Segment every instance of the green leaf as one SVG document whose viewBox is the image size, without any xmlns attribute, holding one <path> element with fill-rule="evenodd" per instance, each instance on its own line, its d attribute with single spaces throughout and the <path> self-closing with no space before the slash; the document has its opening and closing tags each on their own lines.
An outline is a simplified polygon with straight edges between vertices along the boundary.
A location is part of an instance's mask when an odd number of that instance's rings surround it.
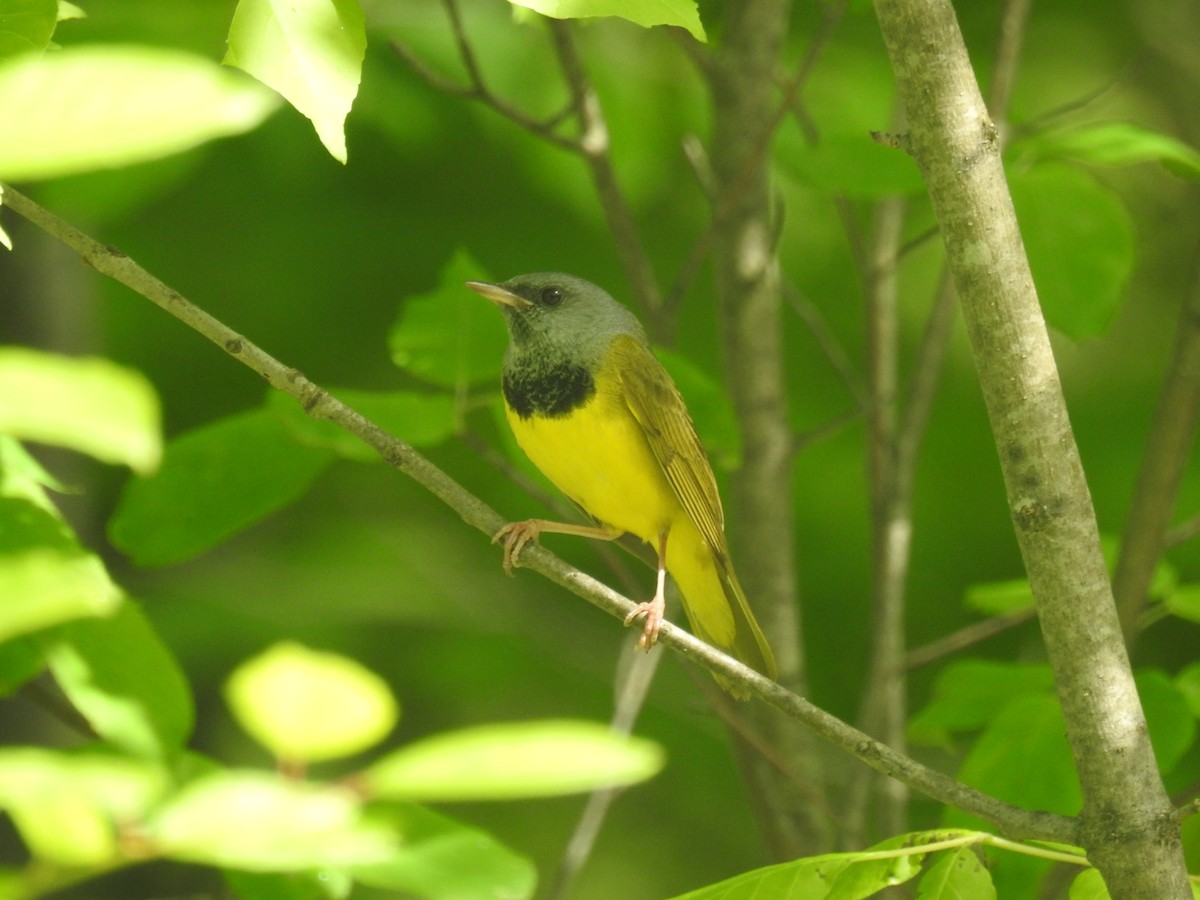
<svg viewBox="0 0 1200 900">
<path fill-rule="evenodd" d="M 923 190 L 923 179 L 912 157 L 897 149 L 883 146 L 872 139 L 868 133 L 825 135 L 815 144 L 804 141 L 796 130 L 782 130 L 774 152 L 783 172 L 801 183 L 823 191 L 870 199 L 888 196 L 913 194 Z"/>
<path fill-rule="evenodd" d="M 1175 683 L 1185 700 L 1193 717 L 1200 718 L 1200 661 L 1189 665 L 1176 676 Z"/>
<path fill-rule="evenodd" d="M 972 833 L 958 829 L 942 829 L 894 836 L 863 852 L 835 853 L 805 858 L 762 868 L 678 896 L 675 900 L 733 900 L 737 898 L 771 898 L 775 900 L 855 900 L 870 897 L 886 887 L 908 881 L 920 871 L 921 862 L 926 854 L 921 848 L 923 844 L 967 836 Z M 873 853 L 911 847 L 911 853 L 874 859 Z"/>
<path fill-rule="evenodd" d="M 395 852 L 395 838 L 384 829 L 364 823 L 358 800 L 350 790 L 291 781 L 266 773 L 243 771 L 216 772 L 191 783 L 161 808 L 146 824 L 146 837 L 159 852 L 174 859 L 254 871 L 288 871 L 373 863 L 387 860 Z"/>
<path fill-rule="evenodd" d="M 416 447 L 429 447 L 442 443 L 455 433 L 457 425 L 454 397 L 444 393 L 390 392 L 386 393 L 345 390 L 335 390 L 335 395 L 343 402 L 386 431 Z M 308 416 L 292 398 L 278 391 L 268 393 L 267 406 L 281 416 L 297 440 L 306 445 L 329 448 L 344 458 L 366 462 L 380 461 L 378 452 L 336 424 Z"/>
<path fill-rule="evenodd" d="M 356 0 L 239 0 L 230 29 L 225 63 L 248 72 L 278 92 L 313 123 L 319 137 L 332 156 L 344 163 L 347 157 L 344 123 L 358 90 L 366 45 L 364 16 Z"/>
<path fill-rule="evenodd" d="M 851 854 L 859 857 L 834 878 L 827 895 L 827 900 L 860 900 L 874 895 L 883 888 L 904 883 L 915 877 L 920 871 L 925 854 L 919 850 L 920 845 L 928 842 L 922 834 L 906 834 L 893 837 L 874 845 L 862 854 Z M 888 858 L 874 859 L 868 855 L 874 851 L 902 849 L 911 847 L 912 853 Z"/>
<path fill-rule="evenodd" d="M 1116 196 L 1085 173 L 1063 165 L 1051 164 L 1009 174 L 1010 186 L 1032 272 L 1046 320 L 1054 327 L 1074 339 L 1102 334 L 1113 319 L 1133 266 L 1133 228 L 1129 215 Z"/>
<path fill-rule="evenodd" d="M 736 469 L 741 464 L 741 437 L 731 403 L 721 386 L 705 372 L 680 355 L 656 348 L 655 353 L 672 377 L 684 398 L 689 412 L 706 449 L 715 464 L 728 470 Z"/>
<path fill-rule="evenodd" d="M 153 387 L 141 373 L 100 358 L 74 358 L 14 347 L 0 348 L 0 431 L 27 440 L 69 447 L 106 462 L 126 464 L 138 472 L 153 471 L 161 457 L 161 429 L 158 399 Z"/>
<path fill-rule="evenodd" d="M 23 53 L 44 51 L 49 44 L 57 22 L 57 0 L 6 0 L 0 8 L 0 60 Z"/>
<path fill-rule="evenodd" d="M 156 767 L 133 760 L 97 754 L 72 755 L 38 748 L 0 748 L 0 808 L 7 811 L 33 857 L 63 866 L 100 865 L 113 862 L 117 855 L 117 824 L 139 820 L 166 789 L 166 774 Z"/>
<path fill-rule="evenodd" d="M 1168 135 L 1129 122 L 1106 122 L 1092 124 L 1068 131 L 1041 133 L 1020 142 L 1012 148 L 1014 156 L 1028 155 L 1039 160 L 1063 159 L 1104 166 L 1121 167 L 1156 161 L 1175 174 L 1193 180 L 1200 179 L 1200 151 Z"/>
<path fill-rule="evenodd" d="M 965 759 L 959 773 L 960 780 L 1009 803 L 1069 815 L 1077 814 L 1081 804 L 1081 795 L 1070 749 L 1065 737 L 1065 726 L 1057 698 L 1048 694 L 1015 697 L 992 715 L 988 725 Z M 948 813 L 951 822 L 961 822 L 968 818 L 952 810 Z"/>
<path fill-rule="evenodd" d="M 297 498 L 334 457 L 331 451 L 298 445 L 280 418 L 266 409 L 232 416 L 191 432 L 167 444 L 161 469 L 150 478 L 132 480 L 125 488 L 109 528 L 112 541 L 142 565 L 163 565 L 180 561 L 207 550 Z"/>
<path fill-rule="evenodd" d="M 101 738 L 133 754 L 153 758 L 170 756 L 184 747 L 194 725 L 194 712 L 189 685 L 173 656 L 156 634 L 137 605 L 127 600 L 116 614 L 108 619 L 74 622 L 57 631 L 47 643 L 45 651 L 47 662 L 63 692 Z"/>
<path fill-rule="evenodd" d="M 1168 593 L 1164 598 L 1164 606 L 1171 614 L 1188 621 L 1200 623 L 1200 584 L 1185 584 Z"/>
<path fill-rule="evenodd" d="M 202 57 L 178 51 L 136 46 L 97 45 L 70 48 L 41 56 L 25 55 L 0 65 L 0 96 L 5 98 L 4 122 L 5 140 L 0 143 L 0 180 L 17 181 L 49 178 L 96 169 L 120 166 L 183 151 L 213 139 L 254 129 L 275 106 L 275 97 L 257 85 Z"/>
<path fill-rule="evenodd" d="M 238 900 L 349 900 L 353 887 L 353 879 L 342 870 L 325 868 L 319 870 L 281 873 L 271 872 L 250 872 L 225 869 L 222 874 Z"/>
<path fill-rule="evenodd" d="M 965 659 L 951 663 L 939 672 L 930 701 L 909 722 L 909 736 L 915 743 L 948 744 L 951 733 L 981 729 L 1010 700 L 1030 695 L 1045 696 L 1052 694 L 1054 687 L 1053 676 L 1049 666 L 1042 664 L 1014 664 L 981 660 Z"/>
<path fill-rule="evenodd" d="M 389 345 L 394 363 L 409 373 L 427 381 L 446 387 L 458 387 L 498 381 L 507 338 L 502 316 L 489 302 L 464 286 L 465 281 L 480 278 L 480 268 L 465 252 L 459 251 L 442 271 L 438 287 L 431 293 L 407 299 L 389 336 Z"/>
<path fill-rule="evenodd" d="M 60 519 L 56 509 L 47 497 L 45 487 L 61 491 L 65 490 L 19 442 L 9 436 L 0 434 L 0 496 L 26 500 Z"/>
<path fill-rule="evenodd" d="M 967 607 L 985 615 L 998 616 L 1032 607 L 1034 603 L 1034 598 L 1028 581 L 1024 579 L 1011 580 L 976 584 L 969 586 L 965 593 L 964 602 Z"/>
<path fill-rule="evenodd" d="M 59 22 L 69 20 L 86 18 L 86 14 L 83 9 L 68 0 L 58 0 L 57 5 L 57 18 Z"/>
<path fill-rule="evenodd" d="M 113 615 L 122 602 L 122 596 L 98 557 L 80 551 L 46 547 L 35 547 L 19 551 L 0 553 L 0 596 L 5 600 L 0 606 L 0 642 L 79 618 Z M 0 502 L 2 508 L 13 501 Z M 0 520 L 6 515 L 0 509 Z"/>
<path fill-rule="evenodd" d="M 515 5 L 527 8 L 549 17 L 563 19 L 617 16 L 644 27 L 671 25 L 684 28 L 699 41 L 706 41 L 706 36 L 700 20 L 697 4 L 692 0 L 656 0 L 650 4 L 642 0 L 509 0 Z"/>
<path fill-rule="evenodd" d="M 1079 873 L 1071 883 L 1068 896 L 1069 900 L 1110 900 L 1110 895 L 1099 871 L 1093 868 L 1088 868 Z"/>
<path fill-rule="evenodd" d="M 1165 774 L 1170 773 L 1182 758 L 1195 739 L 1197 723 L 1191 711 L 1186 695 L 1168 675 L 1158 670 L 1144 670 L 1136 673 L 1135 679 L 1153 747 L 1160 770 Z"/>
<path fill-rule="evenodd" d="M 398 706 L 386 682 L 351 659 L 331 653 L 318 652 L 290 642 L 280 643 L 239 667 L 226 683 L 225 696 L 242 726 L 278 758 L 289 762 L 310 763 L 352 755 L 378 743 L 392 730 L 398 718 Z"/>
<path fill-rule="evenodd" d="M 20 638 L 0 643 L 0 697 L 9 696 L 42 671 L 46 667 L 43 655 L 34 642 L 28 639 Z"/>
<path fill-rule="evenodd" d="M 533 896 L 538 874 L 531 861 L 507 848 L 490 835 L 415 804 L 401 804 L 376 811 L 375 816 L 385 816 L 392 829 L 404 837 L 403 845 L 389 861 L 351 869 L 355 879 L 371 886 L 418 897 L 435 897 L 444 900 L 468 900 L 485 897 L 501 897 L 519 900 Z"/>
<path fill-rule="evenodd" d="M 918 886 L 917 900 L 989 900 L 995 900 L 997 894 L 990 875 L 978 854 L 970 847 L 959 847 L 953 850 L 941 853 L 922 877 Z"/>
<path fill-rule="evenodd" d="M 364 773 L 364 783 L 370 794 L 385 798 L 431 801 L 494 800 L 562 795 L 636 783 L 656 775 L 665 761 L 660 745 L 643 739 L 619 735 L 604 725 L 584 721 L 548 720 L 534 722 L 490 725 L 467 728 L 419 740 L 385 757 Z"/>
</svg>

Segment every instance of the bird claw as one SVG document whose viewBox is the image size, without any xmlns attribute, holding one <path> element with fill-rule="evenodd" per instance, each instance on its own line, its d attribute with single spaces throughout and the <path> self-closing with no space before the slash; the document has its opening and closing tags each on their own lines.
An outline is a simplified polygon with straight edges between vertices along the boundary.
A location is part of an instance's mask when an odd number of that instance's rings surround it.
<svg viewBox="0 0 1200 900">
<path fill-rule="evenodd" d="M 628 626 L 638 619 L 643 617 L 642 632 L 637 645 L 641 649 L 648 651 L 654 646 L 657 641 L 664 617 L 664 603 L 660 598 L 656 597 L 650 601 L 641 603 L 625 617 L 624 624 Z"/>
<path fill-rule="evenodd" d="M 519 556 L 524 547 L 529 543 L 538 541 L 540 529 L 535 521 L 531 520 L 508 523 L 498 531 L 492 538 L 492 544 L 501 543 L 504 551 L 502 565 L 506 575 L 513 576 L 513 569 L 519 566 Z"/>
</svg>

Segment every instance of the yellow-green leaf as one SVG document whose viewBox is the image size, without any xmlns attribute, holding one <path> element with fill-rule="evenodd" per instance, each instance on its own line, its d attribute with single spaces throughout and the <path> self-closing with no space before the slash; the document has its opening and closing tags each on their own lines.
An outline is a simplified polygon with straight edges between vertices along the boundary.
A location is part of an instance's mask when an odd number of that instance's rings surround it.
<svg viewBox="0 0 1200 900">
<path fill-rule="evenodd" d="M 343 124 L 357 93 L 366 45 L 364 16 L 356 0 L 240 0 L 230 27 L 225 63 L 246 71 L 281 94 L 296 109 L 311 120 L 323 144 L 334 157 L 344 163 L 347 157 Z"/>
<path fill-rule="evenodd" d="M 280 760 L 308 763 L 351 755 L 376 744 L 395 726 L 399 709 L 387 683 L 352 659 L 286 642 L 278 644 L 238 668 L 226 683 L 226 698 L 243 727 Z"/>
<path fill-rule="evenodd" d="M 153 387 L 141 373 L 101 358 L 73 358 L 17 347 L 0 347 L 0 432 L 25 440 L 69 447 L 106 462 L 123 463 L 142 473 L 153 470 L 159 463 L 162 448 L 159 403 Z"/>
</svg>

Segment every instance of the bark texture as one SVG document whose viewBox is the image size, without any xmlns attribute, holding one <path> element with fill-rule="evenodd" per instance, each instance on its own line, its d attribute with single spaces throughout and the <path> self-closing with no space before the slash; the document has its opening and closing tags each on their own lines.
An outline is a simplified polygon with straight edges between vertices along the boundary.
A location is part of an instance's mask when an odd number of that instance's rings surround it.
<svg viewBox="0 0 1200 900">
<path fill-rule="evenodd" d="M 876 9 L 910 125 L 909 145 L 925 177 L 953 273 L 1003 471 L 1014 526 L 1034 594 L 1084 798 L 1079 834 L 1090 859 L 1101 870 L 1113 898 L 1190 898 L 1177 822 L 1159 776 L 1132 676 L 1102 555 L 1094 512 L 1001 163 L 998 137 L 983 101 L 949 0 L 877 0 Z"/>
</svg>

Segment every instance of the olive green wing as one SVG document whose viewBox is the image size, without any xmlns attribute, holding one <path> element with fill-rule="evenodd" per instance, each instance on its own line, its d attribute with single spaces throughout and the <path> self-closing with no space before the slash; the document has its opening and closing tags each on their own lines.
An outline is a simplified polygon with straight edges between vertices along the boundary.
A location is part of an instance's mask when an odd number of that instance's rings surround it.
<svg viewBox="0 0 1200 900">
<path fill-rule="evenodd" d="M 722 507 L 713 473 L 682 398 L 667 371 L 644 343 L 630 336 L 621 335 L 614 340 L 609 352 L 615 355 L 616 369 L 620 374 L 625 401 L 643 429 L 651 449 L 679 500 L 711 548 L 721 557 L 727 556 Z"/>
</svg>

